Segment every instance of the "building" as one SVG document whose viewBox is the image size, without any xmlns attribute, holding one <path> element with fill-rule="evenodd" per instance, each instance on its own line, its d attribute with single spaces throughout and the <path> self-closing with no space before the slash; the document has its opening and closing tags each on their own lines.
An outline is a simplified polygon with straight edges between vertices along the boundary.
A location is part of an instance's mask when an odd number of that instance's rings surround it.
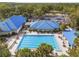
<svg viewBox="0 0 79 59">
<path fill-rule="evenodd" d="M 40 31 L 44 30 L 45 31 L 52 31 L 56 29 L 59 29 L 59 23 L 49 20 L 41 20 L 33 22 L 30 26 L 30 29 L 35 30 L 39 30 Z"/>
<path fill-rule="evenodd" d="M 23 23 L 24 25 L 26 21 L 25 17 L 21 16 L 17 16 L 15 15 L 11 17 L 2 22 L 0 22 L 0 33 L 3 33 L 1 34 L 0 35 L 5 35 L 5 33 L 10 33 L 14 32 L 18 33 L 22 27 Z"/>
</svg>

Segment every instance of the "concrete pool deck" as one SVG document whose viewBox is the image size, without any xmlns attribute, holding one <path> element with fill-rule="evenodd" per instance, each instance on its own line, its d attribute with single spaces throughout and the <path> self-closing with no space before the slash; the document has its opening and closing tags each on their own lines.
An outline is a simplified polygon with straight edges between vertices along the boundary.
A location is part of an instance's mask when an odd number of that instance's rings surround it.
<svg viewBox="0 0 79 59">
<path fill-rule="evenodd" d="M 16 51 L 17 51 L 17 48 L 23 36 L 24 35 L 54 35 L 56 37 L 57 43 L 58 43 L 61 50 L 62 51 L 54 51 L 54 52 L 59 54 L 57 55 L 62 55 L 63 54 L 67 55 L 66 51 L 68 50 L 69 44 L 68 46 L 68 41 L 66 41 L 66 47 L 63 47 L 63 40 L 61 40 L 58 36 L 62 37 L 63 38 L 64 38 L 62 34 L 55 33 L 55 34 L 46 33 L 42 33 L 32 32 L 31 33 L 29 32 L 24 33 L 26 34 L 19 35 L 19 39 L 16 39 L 16 35 L 15 37 L 8 38 L 11 40 L 8 42 L 7 43 L 9 47 L 10 47 L 12 43 L 15 44 L 10 48 L 9 49 L 10 51 L 13 56 L 14 56 Z M 14 43 L 12 42 L 16 41 L 16 43 Z M 36 49 L 31 49 L 34 50 Z M 11 43 L 10 44 L 10 42 L 11 42 Z"/>
<path fill-rule="evenodd" d="M 61 34 L 54 34 L 54 36 L 55 36 L 58 43 L 61 50 L 61 52 L 57 52 L 57 50 L 56 53 L 58 53 L 59 55 L 63 55 L 61 54 L 69 55 L 65 52 L 68 50 L 69 44 L 68 46 L 68 41 L 66 41 L 66 45 L 65 43 L 66 47 L 63 47 L 63 40 L 62 39 L 64 39 L 63 35 Z M 59 36 L 63 38 L 61 39 L 59 37 Z"/>
</svg>

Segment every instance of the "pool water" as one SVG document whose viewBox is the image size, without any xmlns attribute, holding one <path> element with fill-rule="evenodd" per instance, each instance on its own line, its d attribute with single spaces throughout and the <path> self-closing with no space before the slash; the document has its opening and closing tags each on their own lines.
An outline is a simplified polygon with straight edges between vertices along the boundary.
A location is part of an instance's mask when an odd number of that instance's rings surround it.
<svg viewBox="0 0 79 59">
<path fill-rule="evenodd" d="M 31 48 L 29 49 L 34 48 L 38 48 L 42 43 L 46 43 L 50 45 L 55 49 L 53 50 L 59 50 L 60 49 L 58 44 L 54 36 L 52 35 L 24 35 L 24 36 L 21 41 L 18 47 L 19 49 L 24 48 Z"/>
</svg>

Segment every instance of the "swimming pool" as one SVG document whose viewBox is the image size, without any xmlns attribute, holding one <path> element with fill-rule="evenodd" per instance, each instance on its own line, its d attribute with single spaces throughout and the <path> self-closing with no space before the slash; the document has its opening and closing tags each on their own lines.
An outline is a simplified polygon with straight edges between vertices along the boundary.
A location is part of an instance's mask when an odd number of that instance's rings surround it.
<svg viewBox="0 0 79 59">
<path fill-rule="evenodd" d="M 34 48 L 38 48 L 40 44 L 41 45 L 42 43 L 46 43 L 51 45 L 54 49 L 55 50 L 59 50 L 60 49 L 58 44 L 54 36 L 55 35 L 24 35 L 24 36 L 21 41 L 18 47 L 18 49 L 25 48 L 30 48 L 30 49 Z"/>
</svg>

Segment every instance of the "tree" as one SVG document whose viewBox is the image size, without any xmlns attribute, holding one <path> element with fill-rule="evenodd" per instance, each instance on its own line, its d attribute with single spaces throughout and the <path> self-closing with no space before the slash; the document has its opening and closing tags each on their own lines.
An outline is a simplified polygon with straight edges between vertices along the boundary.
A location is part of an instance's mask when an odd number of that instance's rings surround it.
<svg viewBox="0 0 79 59">
<path fill-rule="evenodd" d="M 0 42 L 4 43 L 6 39 L 2 37 L 1 39 L 0 37 Z"/>
<path fill-rule="evenodd" d="M 79 38 L 76 38 L 74 41 L 75 46 L 74 46 L 68 50 L 68 52 L 69 56 L 74 57 L 79 57 Z"/>
<path fill-rule="evenodd" d="M 7 57 L 11 56 L 11 54 L 9 50 L 10 49 L 5 48 L 1 48 L 3 49 L 0 49 L 0 57 Z"/>
<path fill-rule="evenodd" d="M 76 26 L 79 31 L 79 18 L 77 18 L 76 21 Z"/>
<path fill-rule="evenodd" d="M 64 12 L 69 13 L 69 18 L 70 16 L 72 20 L 73 20 L 79 16 L 79 10 L 78 12 L 79 8 L 79 4 L 67 4 L 69 3 L 65 4 L 61 4 L 63 3 L 58 4 L 54 3 L 56 4 L 39 4 L 41 3 L 37 4 L 19 4 L 11 3 L 13 4 L 5 3 L 1 3 L 0 6 L 0 18 L 4 20 L 6 19 L 4 18 L 7 18 L 13 15 L 21 15 L 29 17 L 32 16 L 41 16 L 45 14 L 45 13 L 51 11 L 49 10 L 53 11 L 54 10 Z M 4 8 L 3 9 L 3 7 L 4 7 Z"/>
<path fill-rule="evenodd" d="M 63 30 L 61 31 L 65 30 L 66 26 L 65 24 L 60 24 L 60 30 Z"/>
<path fill-rule="evenodd" d="M 48 54 L 52 54 L 53 49 L 52 46 L 44 43 L 42 44 L 41 44 L 39 48 L 37 50 L 39 56 L 44 56 L 42 57 L 47 56 L 51 56 Z"/>
<path fill-rule="evenodd" d="M 74 57 L 79 57 L 79 47 L 77 48 L 73 47 L 69 49 L 68 52 L 69 56 Z"/>
<path fill-rule="evenodd" d="M 0 57 L 7 57 L 11 56 L 11 54 L 8 48 L 7 49 L 7 44 L 5 44 L 4 38 L 0 38 Z"/>
<path fill-rule="evenodd" d="M 77 38 L 74 40 L 74 44 L 78 47 L 79 47 L 79 38 Z"/>
<path fill-rule="evenodd" d="M 31 51 L 30 49 L 26 48 L 20 49 L 16 52 L 16 56 L 19 57 L 43 57 L 48 56 L 49 57 L 51 53 L 52 55 L 53 47 L 52 49 L 51 45 L 45 44 L 41 44 L 39 48 L 36 49 L 36 51 Z"/>
<path fill-rule="evenodd" d="M 33 14 L 34 16 L 38 16 L 38 17 L 43 15 L 44 13 L 42 6 L 43 5 L 37 5 L 34 9 Z"/>
<path fill-rule="evenodd" d="M 31 57 L 31 50 L 27 48 L 23 48 L 25 49 L 20 49 L 16 52 L 16 56 L 19 57 Z"/>
<path fill-rule="evenodd" d="M 8 18 L 11 11 L 11 8 L 9 4 L 0 4 L 0 16 L 1 20 L 5 20 L 5 18 Z"/>
</svg>

